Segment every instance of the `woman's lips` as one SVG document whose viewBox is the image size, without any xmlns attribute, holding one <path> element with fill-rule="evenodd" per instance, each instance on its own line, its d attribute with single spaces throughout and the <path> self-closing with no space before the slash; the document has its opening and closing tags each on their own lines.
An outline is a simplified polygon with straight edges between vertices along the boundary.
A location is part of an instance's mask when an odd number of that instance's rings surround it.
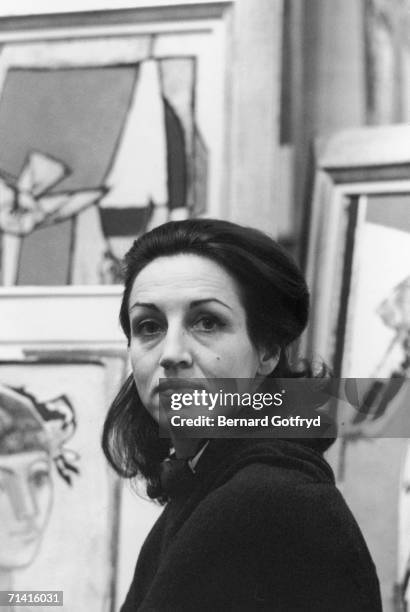
<svg viewBox="0 0 410 612">
<path fill-rule="evenodd" d="M 174 388 L 176 387 L 172 387 L 164 390 L 159 390 L 159 392 L 161 396 L 170 397 L 175 394 L 183 394 L 187 393 L 192 394 L 193 391 L 198 389 L 197 388 L 189 387 L 182 387 Z"/>
<path fill-rule="evenodd" d="M 186 379 L 177 380 L 173 378 L 173 380 L 161 382 L 154 390 L 162 395 L 169 396 L 175 393 L 191 393 L 196 390 L 199 391 L 207 388 L 203 381 L 195 383 L 190 382 Z"/>
</svg>

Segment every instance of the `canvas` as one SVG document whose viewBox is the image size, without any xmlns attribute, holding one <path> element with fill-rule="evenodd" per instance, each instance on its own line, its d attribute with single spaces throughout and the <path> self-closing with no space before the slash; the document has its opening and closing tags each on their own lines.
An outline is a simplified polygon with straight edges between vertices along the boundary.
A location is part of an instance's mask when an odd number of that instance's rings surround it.
<svg viewBox="0 0 410 612">
<path fill-rule="evenodd" d="M 184 218 L 208 211 L 218 192 L 218 159 L 221 153 L 221 123 L 223 96 L 220 44 L 211 27 L 170 23 L 135 24 L 132 33 L 125 22 L 121 27 L 104 24 L 103 17 L 85 32 L 73 26 L 58 36 L 52 28 L 60 24 L 50 16 L 43 29 L 25 33 L 22 42 L 0 42 L 0 220 L 1 284 L 6 285 L 47 285 L 116 283 L 121 281 L 120 260 L 135 238 L 147 230 L 168 220 Z"/>
<path fill-rule="evenodd" d="M 118 483 L 109 472 L 100 447 L 101 429 L 113 388 L 122 377 L 123 360 L 102 361 L 94 357 L 80 360 L 66 353 L 63 360 L 62 356 L 40 361 L 4 362 L 0 364 L 0 543 L 0 577 L 2 589 L 29 590 L 64 590 L 64 611 L 86 610 L 100 612 L 114 609 L 116 571 L 118 555 L 118 517 L 120 500 Z"/>
</svg>

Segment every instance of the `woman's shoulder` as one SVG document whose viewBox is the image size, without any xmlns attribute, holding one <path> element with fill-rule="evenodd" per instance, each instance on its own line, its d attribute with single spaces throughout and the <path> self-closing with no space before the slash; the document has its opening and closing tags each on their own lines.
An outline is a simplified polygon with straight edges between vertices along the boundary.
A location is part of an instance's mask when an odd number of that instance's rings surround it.
<svg viewBox="0 0 410 612">
<path fill-rule="evenodd" d="M 261 462 L 255 462 L 244 466 L 236 471 L 232 476 L 210 493 L 204 501 L 209 498 L 223 505 L 232 503 L 237 507 L 255 507 L 256 503 L 261 509 L 265 509 L 270 513 L 272 509 L 278 507 L 283 509 L 286 503 L 295 504 L 295 513 L 301 513 L 307 507 L 318 506 L 322 511 L 326 506 L 328 510 L 344 509 L 347 507 L 341 494 L 333 482 L 316 479 L 313 475 L 287 467 Z"/>
<path fill-rule="evenodd" d="M 330 481 L 318 481 L 311 475 L 286 467 L 260 462 L 253 462 L 239 469 L 223 484 L 207 494 L 198 506 L 196 511 L 205 517 L 212 517 L 213 525 L 220 523 L 222 529 L 233 532 L 238 529 L 259 541 L 269 541 L 277 543 L 292 534 L 295 546 L 299 544 L 331 550 L 353 547 L 359 552 L 368 552 L 361 532 L 354 517 L 337 487 Z"/>
<path fill-rule="evenodd" d="M 267 440 L 236 441 L 236 445 L 231 446 L 222 461 L 215 466 L 215 460 L 213 466 L 215 477 L 211 491 L 220 503 L 228 503 L 234 499 L 236 504 L 249 504 L 249 500 L 265 501 L 269 508 L 279 503 L 283 505 L 284 500 L 312 503 L 318 498 L 328 497 L 340 501 L 332 470 L 321 454 L 306 446 L 293 442 L 281 440 Z"/>
<path fill-rule="evenodd" d="M 360 529 L 337 487 L 333 483 L 310 480 L 282 467 L 255 462 L 241 468 L 220 486 L 209 492 L 197 506 L 180 533 L 181 540 L 187 543 L 192 551 L 198 549 L 199 553 L 209 559 L 223 559 L 226 566 L 247 567 L 253 581 L 258 583 L 268 601 L 289 601 L 289 607 L 280 609 L 304 609 L 296 606 L 292 607 L 292 592 L 308 594 L 313 603 L 322 600 L 335 603 L 335 592 L 344 593 L 350 604 L 344 602 L 340 610 L 380 610 L 378 581 L 375 568 Z"/>
<path fill-rule="evenodd" d="M 201 524 L 207 527 L 212 523 L 212 530 L 218 529 L 221 533 L 234 535 L 238 531 L 247 536 L 248 541 L 271 542 L 272 546 L 285 541 L 288 536 L 293 538 L 295 548 L 301 546 L 328 549 L 330 555 L 336 547 L 340 553 L 354 549 L 365 554 L 367 549 L 361 532 L 343 497 L 335 485 L 333 472 L 321 454 L 299 444 L 280 440 L 262 440 L 258 441 L 238 442 L 224 447 L 224 458 L 216 469 L 214 482 L 202 496 L 190 518 L 196 526 Z"/>
<path fill-rule="evenodd" d="M 281 550 L 281 561 L 297 566 L 299 559 L 304 559 L 302 566 L 307 562 L 325 571 L 328 564 L 334 564 L 341 569 L 356 567 L 357 576 L 376 576 L 373 562 L 359 525 L 338 488 L 331 482 L 318 482 L 293 470 L 261 463 L 253 463 L 240 470 L 204 502 L 208 507 L 209 514 L 221 521 L 221 526 L 231 533 L 240 532 L 244 540 L 255 543 L 256 548 L 267 557 L 277 558 L 277 550 Z"/>
<path fill-rule="evenodd" d="M 209 471 L 185 501 L 183 508 L 175 502 L 178 513 L 171 513 L 175 521 L 169 526 L 166 550 L 155 578 L 161 598 L 165 584 L 173 586 L 175 601 L 191 601 L 218 602 L 219 607 L 211 603 L 206 609 L 222 609 L 221 601 L 247 602 L 247 608 L 238 606 L 234 609 L 257 609 L 298 610 L 324 610 L 358 612 L 381 610 L 376 572 L 357 524 L 331 478 L 321 468 L 321 458 L 311 459 L 318 469 L 309 469 L 306 454 L 290 451 L 285 458 L 281 452 L 269 452 L 265 445 L 252 446 L 252 453 L 241 452 L 217 468 L 217 480 L 213 480 Z M 292 461 L 295 457 L 306 462 L 305 469 Z M 174 609 L 190 609 L 176 604 Z"/>
</svg>

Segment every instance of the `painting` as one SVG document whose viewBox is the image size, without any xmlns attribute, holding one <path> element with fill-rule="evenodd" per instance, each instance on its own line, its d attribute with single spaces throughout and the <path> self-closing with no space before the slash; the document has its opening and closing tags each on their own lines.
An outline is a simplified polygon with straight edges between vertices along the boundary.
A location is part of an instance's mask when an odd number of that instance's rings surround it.
<svg viewBox="0 0 410 612">
<path fill-rule="evenodd" d="M 67 354 L 50 358 L 0 363 L 0 580 L 3 590 L 59 590 L 64 592 L 64 610 L 73 611 L 85 609 L 97 612 L 114 610 L 117 555 L 117 535 L 119 504 L 118 483 L 109 473 L 100 448 L 101 429 L 109 401 L 110 378 L 117 380 L 124 363 L 109 362 L 93 357 L 79 359 Z"/>
<path fill-rule="evenodd" d="M 389 413 L 387 398 L 391 389 L 390 378 L 397 382 L 406 379 L 409 373 L 410 295 L 410 149 L 406 141 L 408 128 L 397 126 L 393 128 L 366 128 L 338 134 L 323 153 L 317 174 L 310 228 L 310 243 L 306 263 L 307 271 L 313 294 L 312 321 L 307 336 L 307 349 L 320 351 L 338 377 L 386 381 L 372 391 L 373 401 L 366 404 L 367 411 L 356 409 L 351 418 L 352 429 L 343 429 L 343 435 L 367 435 L 364 423 L 383 418 Z M 377 140 L 383 157 L 386 157 L 386 143 L 391 145 L 392 162 L 389 166 L 385 159 L 377 160 Z M 373 160 L 368 160 L 370 143 Z M 395 392 L 400 393 L 400 385 L 395 384 Z M 404 147 L 392 147 L 404 141 Z M 390 400 L 394 399 L 396 393 L 390 393 Z M 332 148 L 337 141 L 337 150 Z M 344 159 L 347 152 L 350 160 Z M 356 139 L 356 152 L 353 146 Z"/>
<path fill-rule="evenodd" d="M 409 456 L 410 416 L 408 408 L 410 400 L 410 343 L 410 131 L 407 125 L 361 128 L 341 132 L 316 144 L 316 168 L 307 225 L 309 237 L 305 252 L 305 267 L 312 294 L 312 310 L 311 323 L 304 340 L 304 348 L 310 356 L 323 358 L 346 386 L 347 394 L 337 405 L 339 436 L 329 455 L 337 480 L 364 533 L 378 570 L 384 608 L 391 610 L 393 597 L 402 607 L 407 587 L 410 540 Z"/>
<path fill-rule="evenodd" d="M 48 17 L 44 27 L 28 26 L 16 40 L 0 34 L 0 238 L 1 284 L 9 285 L 111 284 L 121 281 L 120 260 L 135 238 L 151 228 L 168 220 L 205 214 L 218 189 L 216 164 L 221 148 L 221 122 L 223 103 L 222 73 L 216 66 L 221 65 L 221 44 L 210 23 L 183 22 L 161 21 L 161 12 L 146 25 L 134 10 L 134 23 L 129 24 L 120 12 L 113 26 L 97 13 L 93 24 L 84 29 L 59 23 L 59 17 Z"/>
<path fill-rule="evenodd" d="M 357 204 L 357 211 L 355 256 L 352 261 L 352 276 L 349 295 L 346 315 L 346 329 L 341 362 L 345 376 L 368 380 L 368 389 L 364 397 L 365 408 L 359 410 L 352 416 L 349 427 L 344 432 L 345 437 L 354 437 L 360 435 L 374 435 L 388 437 L 410 434 L 410 422 L 404 409 L 408 402 L 406 378 L 410 375 L 410 193 L 372 194 L 361 197 Z M 400 414 L 394 408 L 402 407 Z M 398 396 L 402 400 L 395 405 Z"/>
<path fill-rule="evenodd" d="M 63 396 L 41 403 L 23 389 L 14 389 L 4 385 L 0 389 L 0 437 L 1 508 L 0 514 L 2 518 L 1 553 L 0 565 L 6 572 L 31 565 L 37 554 L 38 549 L 49 519 L 51 509 L 52 489 L 51 460 L 54 460 L 57 472 L 71 486 L 72 476 L 79 473 L 74 461 L 70 459 L 64 444 L 75 432 L 76 424 L 74 411 L 70 402 Z"/>
</svg>

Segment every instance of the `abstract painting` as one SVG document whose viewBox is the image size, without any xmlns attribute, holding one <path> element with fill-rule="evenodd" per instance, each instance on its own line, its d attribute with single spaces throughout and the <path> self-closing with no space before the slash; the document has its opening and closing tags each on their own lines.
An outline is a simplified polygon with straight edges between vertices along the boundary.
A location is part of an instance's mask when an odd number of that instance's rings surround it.
<svg viewBox="0 0 410 612">
<path fill-rule="evenodd" d="M 208 180 L 212 134 L 207 134 L 207 121 L 201 120 L 205 106 L 212 112 L 213 82 L 201 64 L 201 36 L 165 33 L 30 41 L 4 44 L 0 49 L 0 245 L 1 285 L 49 285 L 117 283 L 121 278 L 120 260 L 135 238 L 147 230 L 167 220 L 184 218 L 204 212 L 208 204 Z"/>
</svg>

